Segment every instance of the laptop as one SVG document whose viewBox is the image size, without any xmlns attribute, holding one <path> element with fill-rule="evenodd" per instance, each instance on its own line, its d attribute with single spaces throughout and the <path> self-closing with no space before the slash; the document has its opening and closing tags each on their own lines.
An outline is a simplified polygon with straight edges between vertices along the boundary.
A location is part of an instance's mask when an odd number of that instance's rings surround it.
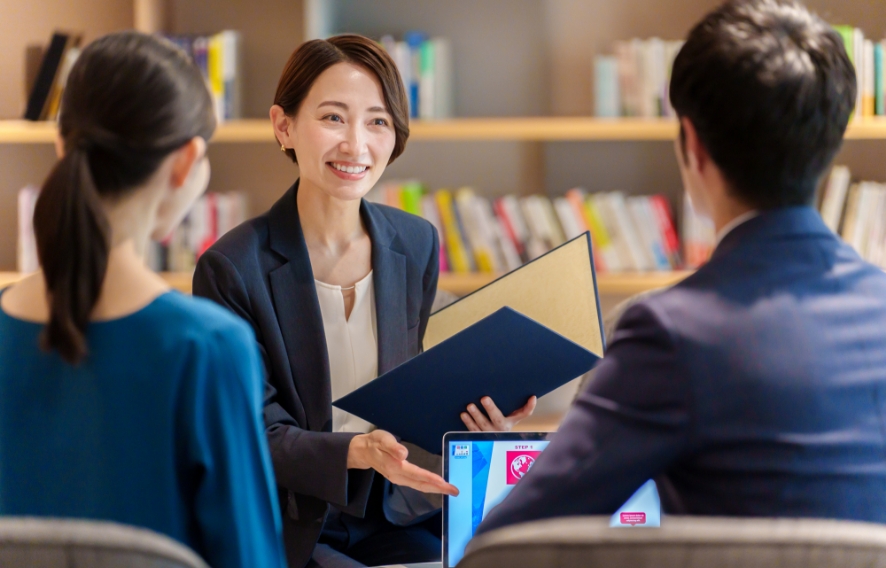
<svg viewBox="0 0 886 568">
<path fill-rule="evenodd" d="M 452 568 L 462 559 L 466 546 L 473 536 L 479 524 L 492 508 L 501 502 L 531 467 L 556 433 L 543 433 L 449 432 L 443 438 L 443 475 L 446 481 L 457 487 L 460 493 L 458 497 L 445 497 L 443 503 L 442 568 Z M 659 496 L 654 482 L 650 480 L 638 489 L 634 494 L 611 518 L 610 527 L 659 527 L 661 514 Z"/>
</svg>

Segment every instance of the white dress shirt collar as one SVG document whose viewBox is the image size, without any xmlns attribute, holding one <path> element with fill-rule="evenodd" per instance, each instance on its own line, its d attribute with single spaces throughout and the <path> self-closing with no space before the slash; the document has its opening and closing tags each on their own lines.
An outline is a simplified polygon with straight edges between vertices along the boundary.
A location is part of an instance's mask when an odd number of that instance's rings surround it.
<svg viewBox="0 0 886 568">
<path fill-rule="evenodd" d="M 715 246 L 719 245 L 725 236 L 737 227 L 742 224 L 759 215 L 761 213 L 757 210 L 751 210 L 734 218 L 720 229 L 716 235 Z"/>
</svg>

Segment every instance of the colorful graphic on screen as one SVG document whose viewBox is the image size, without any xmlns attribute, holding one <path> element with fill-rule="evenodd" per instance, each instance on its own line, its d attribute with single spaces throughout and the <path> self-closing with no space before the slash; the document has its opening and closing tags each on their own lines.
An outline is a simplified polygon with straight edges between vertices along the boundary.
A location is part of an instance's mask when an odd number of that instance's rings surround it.
<svg viewBox="0 0 886 568">
<path fill-rule="evenodd" d="M 508 451 L 506 455 L 507 471 L 507 484 L 510 485 L 516 484 L 529 470 L 534 463 L 541 451 L 517 450 L 519 451 Z"/>
<path fill-rule="evenodd" d="M 453 567 L 462 558 L 465 547 L 488 512 L 505 498 L 515 485 L 530 469 L 550 441 L 545 440 L 535 441 L 510 441 L 450 442 L 449 482 L 459 488 L 460 496 L 448 498 L 448 564 Z M 610 527 L 660 527 L 660 501 L 654 482 L 648 481 L 611 517 Z"/>
</svg>

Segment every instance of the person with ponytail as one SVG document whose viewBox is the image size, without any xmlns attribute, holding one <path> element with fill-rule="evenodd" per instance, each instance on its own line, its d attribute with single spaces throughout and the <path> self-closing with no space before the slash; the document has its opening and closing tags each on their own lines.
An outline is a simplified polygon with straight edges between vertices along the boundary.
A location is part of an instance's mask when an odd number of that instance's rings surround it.
<svg viewBox="0 0 886 568">
<path fill-rule="evenodd" d="M 211 99 L 200 73 L 183 52 L 164 40 L 130 31 L 105 36 L 88 45 L 72 69 L 62 101 L 57 148 L 60 158 L 44 184 L 35 209 L 34 227 L 41 270 L 0 293 L 0 515 L 64 517 L 109 520 L 152 529 L 189 545 L 213 567 L 284 566 L 279 510 L 261 415 L 263 370 L 251 327 L 213 303 L 175 293 L 142 260 L 151 239 L 162 239 L 174 229 L 209 183 L 206 146 L 215 128 Z"/>
</svg>

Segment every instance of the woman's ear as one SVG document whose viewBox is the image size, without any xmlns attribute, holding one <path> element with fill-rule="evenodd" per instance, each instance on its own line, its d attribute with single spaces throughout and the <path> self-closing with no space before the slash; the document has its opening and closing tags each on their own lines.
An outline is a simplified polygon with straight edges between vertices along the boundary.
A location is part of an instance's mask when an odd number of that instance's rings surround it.
<svg viewBox="0 0 886 568">
<path fill-rule="evenodd" d="M 280 105 L 273 105 L 270 109 L 269 114 L 276 138 L 280 144 L 287 148 L 293 148 L 296 142 L 294 125 L 295 119 L 288 116 Z"/>
<path fill-rule="evenodd" d="M 185 184 L 191 173 L 194 167 L 205 155 L 207 147 L 206 141 L 201 137 L 198 136 L 191 139 L 176 151 L 173 160 L 170 181 L 171 186 L 176 189 L 181 187 Z"/>
</svg>

